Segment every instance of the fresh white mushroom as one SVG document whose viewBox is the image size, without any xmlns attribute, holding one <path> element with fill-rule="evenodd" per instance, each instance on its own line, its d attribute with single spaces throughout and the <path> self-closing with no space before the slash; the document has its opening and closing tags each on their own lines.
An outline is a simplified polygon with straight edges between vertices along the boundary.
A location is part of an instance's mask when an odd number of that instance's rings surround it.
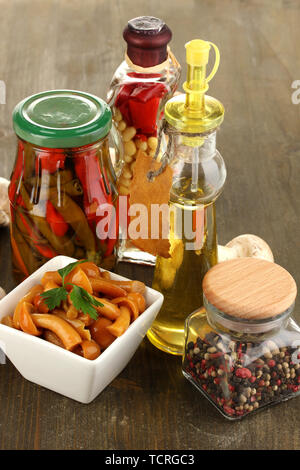
<svg viewBox="0 0 300 470">
<path fill-rule="evenodd" d="M 274 262 L 273 254 L 268 244 L 264 240 L 259 237 L 255 235 L 249 234 L 244 234 L 236 237 L 224 246 L 218 245 L 218 261 L 220 262 L 236 258 L 243 257 L 250 257 L 264 259 L 269 261 Z"/>
<path fill-rule="evenodd" d="M 0 177 L 0 226 L 8 226 L 9 224 L 10 218 L 9 214 L 10 214 L 9 202 L 8 193 L 9 180 L 6 179 L 2 177 Z"/>
</svg>

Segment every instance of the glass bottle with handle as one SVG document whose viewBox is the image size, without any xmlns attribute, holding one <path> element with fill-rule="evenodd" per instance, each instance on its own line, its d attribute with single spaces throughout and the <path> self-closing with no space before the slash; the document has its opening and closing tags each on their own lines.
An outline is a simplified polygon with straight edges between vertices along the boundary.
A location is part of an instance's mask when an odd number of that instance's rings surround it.
<svg viewBox="0 0 300 470">
<path fill-rule="evenodd" d="M 224 112 L 223 105 L 216 99 L 205 94 L 208 89 L 208 83 L 217 71 L 219 63 L 219 51 L 215 45 L 207 41 L 193 40 L 186 44 L 187 80 L 183 86 L 185 93 L 169 100 L 165 107 L 165 120 L 164 131 L 168 139 L 168 149 L 163 158 L 168 161 L 173 170 L 173 179 L 170 197 L 170 230 L 169 237 L 170 245 L 169 258 L 157 257 L 153 283 L 153 287 L 163 293 L 165 298 L 162 308 L 147 335 L 150 341 L 161 350 L 174 354 L 182 354 L 184 346 L 184 322 L 189 313 L 202 304 L 202 279 L 210 267 L 217 263 L 217 244 L 215 210 L 215 202 L 222 190 L 226 177 L 225 165 L 222 157 L 216 149 L 216 132 L 223 120 Z M 211 73 L 206 78 L 206 72 L 211 46 L 215 51 L 216 61 Z"/>
</svg>

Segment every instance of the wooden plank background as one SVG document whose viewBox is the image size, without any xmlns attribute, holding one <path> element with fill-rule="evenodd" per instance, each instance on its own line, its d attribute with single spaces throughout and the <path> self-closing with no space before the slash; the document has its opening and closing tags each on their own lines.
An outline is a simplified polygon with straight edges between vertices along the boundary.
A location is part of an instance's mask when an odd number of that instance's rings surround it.
<svg viewBox="0 0 300 470">
<path fill-rule="evenodd" d="M 300 0 L 153 0 L 25 0 L 0 0 L 0 79 L 6 83 L 6 104 L 0 104 L 0 176 L 9 177 L 15 156 L 15 139 L 11 124 L 11 114 L 16 103 L 28 95 L 42 90 L 60 88 L 80 89 L 104 97 L 112 74 L 122 59 L 124 51 L 122 31 L 128 19 L 145 14 L 162 17 L 173 30 L 172 48 L 180 62 L 184 64 L 184 43 L 193 38 L 203 38 L 215 42 L 221 49 L 220 70 L 211 84 L 210 92 L 224 103 L 226 110 L 225 120 L 218 136 L 218 146 L 227 163 L 228 177 L 225 189 L 217 204 L 218 239 L 224 244 L 239 233 L 254 233 L 266 239 L 272 247 L 277 262 L 287 268 L 300 283 L 299 220 L 300 107 L 291 103 L 292 82 L 300 78 Z M 300 429 L 299 425 L 300 397 L 235 423 L 225 421 L 203 397 L 182 377 L 179 358 L 172 357 L 157 350 L 145 339 L 131 362 L 119 377 L 90 405 L 82 405 L 25 381 L 10 363 L 0 366 L 0 449 L 295 449 L 300 449 Z M 0 284 L 9 291 L 13 286 L 10 270 L 8 230 L 0 229 Z M 151 282 L 151 269 L 123 266 L 121 272 Z M 300 320 L 298 301 L 295 316 Z"/>
</svg>

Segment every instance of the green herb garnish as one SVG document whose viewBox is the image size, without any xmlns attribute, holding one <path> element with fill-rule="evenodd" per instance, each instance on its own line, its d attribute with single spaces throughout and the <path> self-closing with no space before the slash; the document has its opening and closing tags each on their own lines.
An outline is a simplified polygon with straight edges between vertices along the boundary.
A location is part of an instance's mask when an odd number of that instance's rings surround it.
<svg viewBox="0 0 300 470">
<path fill-rule="evenodd" d="M 90 315 L 95 321 L 98 317 L 97 311 L 95 307 L 99 306 L 103 306 L 103 304 L 95 299 L 95 298 L 84 289 L 72 283 L 65 284 L 65 279 L 67 275 L 71 273 L 72 270 L 80 264 L 87 260 L 81 260 L 76 262 L 71 263 L 65 267 L 58 270 L 59 273 L 62 278 L 62 287 L 51 289 L 41 294 L 41 296 L 44 300 L 50 310 L 60 306 L 61 302 L 67 299 L 68 293 L 65 285 L 71 285 L 73 288 L 70 294 L 70 298 L 73 304 L 76 309 L 81 311 L 85 314 Z"/>
<path fill-rule="evenodd" d="M 81 311 L 90 315 L 90 317 L 96 320 L 98 316 L 97 312 L 94 306 L 103 306 L 103 304 L 99 302 L 83 288 L 76 285 L 72 284 L 73 288 L 70 297 L 73 304 L 76 309 Z"/>
<path fill-rule="evenodd" d="M 52 310 L 57 307 L 60 306 L 61 302 L 67 299 L 68 292 L 67 291 L 64 287 L 58 287 L 60 288 L 55 288 L 48 290 L 40 295 L 44 300 L 50 310 Z"/>
</svg>

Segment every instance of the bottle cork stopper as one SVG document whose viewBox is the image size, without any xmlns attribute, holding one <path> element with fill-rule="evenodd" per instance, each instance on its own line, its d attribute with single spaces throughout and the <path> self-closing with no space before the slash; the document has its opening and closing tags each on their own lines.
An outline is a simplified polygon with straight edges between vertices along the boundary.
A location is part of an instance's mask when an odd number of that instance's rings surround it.
<svg viewBox="0 0 300 470">
<path fill-rule="evenodd" d="M 272 262 L 260 259 L 250 258 L 239 258 L 220 263 L 216 265 L 208 271 L 203 280 L 203 292 L 208 302 L 222 312 L 230 316 L 243 319 L 256 320 L 274 317 L 284 312 L 294 303 L 297 292 L 297 287 L 295 281 L 288 271 L 276 264 Z"/>
</svg>

